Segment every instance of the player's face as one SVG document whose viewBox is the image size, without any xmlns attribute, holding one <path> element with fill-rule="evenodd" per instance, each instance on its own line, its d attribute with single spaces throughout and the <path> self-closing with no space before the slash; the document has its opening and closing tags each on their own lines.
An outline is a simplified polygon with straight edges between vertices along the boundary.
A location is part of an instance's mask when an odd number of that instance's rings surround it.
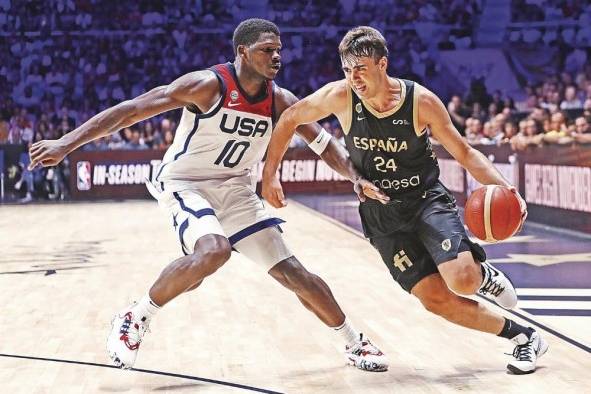
<svg viewBox="0 0 591 394">
<path fill-rule="evenodd" d="M 257 42 L 253 44 L 246 49 L 247 56 L 246 57 L 248 64 L 254 71 L 262 76 L 266 79 L 274 80 L 281 67 L 281 57 L 280 53 L 282 46 L 280 39 L 280 37 L 272 33 L 262 33 Z"/>
<path fill-rule="evenodd" d="M 382 58 L 376 63 L 374 57 L 357 57 L 359 58 L 346 59 L 342 59 L 342 66 L 347 82 L 359 97 L 366 99 L 370 98 L 376 95 L 379 88 L 380 73 L 385 72 L 386 64 L 386 58 Z"/>
</svg>

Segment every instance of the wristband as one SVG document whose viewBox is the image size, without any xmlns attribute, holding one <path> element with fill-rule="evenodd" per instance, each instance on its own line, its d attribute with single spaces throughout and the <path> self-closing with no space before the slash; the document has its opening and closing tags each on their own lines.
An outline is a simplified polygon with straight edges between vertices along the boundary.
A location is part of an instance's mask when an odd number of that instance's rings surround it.
<svg viewBox="0 0 591 394">
<path fill-rule="evenodd" d="M 324 152 L 332 137 L 323 127 L 322 129 L 318 136 L 310 143 L 308 145 L 312 151 L 313 151 L 318 155 L 320 155 Z"/>
</svg>

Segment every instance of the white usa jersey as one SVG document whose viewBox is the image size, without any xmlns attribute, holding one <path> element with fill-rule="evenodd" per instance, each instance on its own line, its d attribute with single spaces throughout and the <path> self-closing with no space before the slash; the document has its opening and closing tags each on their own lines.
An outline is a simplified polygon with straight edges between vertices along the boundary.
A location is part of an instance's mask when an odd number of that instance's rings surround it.
<svg viewBox="0 0 591 394">
<path fill-rule="evenodd" d="M 220 84 L 221 97 L 207 113 L 197 113 L 187 108 L 183 109 L 182 116 L 176 131 L 173 143 L 166 152 L 155 179 L 155 184 L 164 188 L 166 184 L 175 184 L 191 181 L 222 180 L 235 177 L 252 176 L 252 168 L 262 160 L 270 140 L 272 132 L 273 104 L 273 82 L 268 81 L 266 88 L 258 97 L 249 98 L 238 83 L 235 69 L 232 63 L 218 64 L 209 69 L 216 74 Z"/>
</svg>

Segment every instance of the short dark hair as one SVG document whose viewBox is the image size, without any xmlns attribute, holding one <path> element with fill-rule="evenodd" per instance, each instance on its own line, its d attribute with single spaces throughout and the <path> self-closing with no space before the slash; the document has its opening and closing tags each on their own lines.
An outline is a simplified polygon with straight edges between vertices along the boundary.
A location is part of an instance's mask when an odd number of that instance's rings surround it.
<svg viewBox="0 0 591 394">
<path fill-rule="evenodd" d="M 237 55 L 237 49 L 239 45 L 246 45 L 246 46 L 254 44 L 259 38 L 261 34 L 266 32 L 273 33 L 278 36 L 280 35 L 279 27 L 272 22 L 268 20 L 257 18 L 252 18 L 242 21 L 236 28 L 233 33 L 233 46 L 234 54 Z"/>
<path fill-rule="evenodd" d="M 388 57 L 388 52 L 387 45 L 384 37 L 378 30 L 368 26 L 358 26 L 348 31 L 339 44 L 339 55 L 342 61 L 349 61 L 353 58 L 366 57 L 373 57 L 376 63 L 383 57 Z"/>
</svg>

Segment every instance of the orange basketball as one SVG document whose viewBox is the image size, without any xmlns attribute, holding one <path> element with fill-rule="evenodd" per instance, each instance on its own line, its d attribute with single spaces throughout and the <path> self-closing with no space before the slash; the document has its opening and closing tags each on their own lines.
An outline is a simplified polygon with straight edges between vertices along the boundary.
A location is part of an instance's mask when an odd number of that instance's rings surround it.
<svg viewBox="0 0 591 394">
<path fill-rule="evenodd" d="M 464 219 L 466 224 L 471 232 L 479 239 L 489 242 L 495 242 L 503 240 L 512 236 L 518 230 L 521 223 L 521 211 L 518 197 L 506 187 L 495 185 L 488 185 L 475 190 L 468 199 L 465 206 Z"/>
</svg>

